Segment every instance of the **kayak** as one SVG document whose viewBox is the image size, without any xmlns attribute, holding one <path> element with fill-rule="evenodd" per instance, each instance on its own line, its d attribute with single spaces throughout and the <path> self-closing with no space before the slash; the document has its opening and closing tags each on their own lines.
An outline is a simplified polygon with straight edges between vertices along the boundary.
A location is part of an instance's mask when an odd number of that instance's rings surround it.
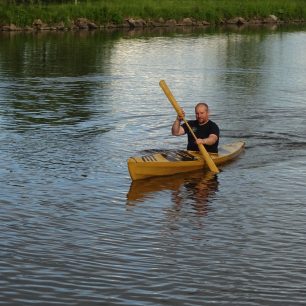
<svg viewBox="0 0 306 306">
<path fill-rule="evenodd" d="M 151 177 L 165 176 L 188 172 L 201 169 L 202 168 L 208 168 L 200 152 L 183 150 L 149 150 L 145 155 L 137 157 L 130 157 L 127 162 L 130 176 L 133 181 L 144 179 Z M 209 153 L 212 159 L 216 165 L 222 165 L 236 158 L 243 150 L 246 142 L 241 141 L 233 143 L 219 146 L 219 153 Z"/>
</svg>

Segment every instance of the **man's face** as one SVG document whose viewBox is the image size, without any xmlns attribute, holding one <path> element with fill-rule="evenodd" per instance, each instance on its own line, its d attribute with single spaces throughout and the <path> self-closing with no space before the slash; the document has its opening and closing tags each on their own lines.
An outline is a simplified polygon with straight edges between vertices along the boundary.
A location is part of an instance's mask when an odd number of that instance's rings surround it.
<svg viewBox="0 0 306 306">
<path fill-rule="evenodd" d="M 195 109 L 195 112 L 196 118 L 199 123 L 199 124 L 203 124 L 207 122 L 208 120 L 208 111 L 205 106 L 201 105 L 199 106 Z"/>
</svg>

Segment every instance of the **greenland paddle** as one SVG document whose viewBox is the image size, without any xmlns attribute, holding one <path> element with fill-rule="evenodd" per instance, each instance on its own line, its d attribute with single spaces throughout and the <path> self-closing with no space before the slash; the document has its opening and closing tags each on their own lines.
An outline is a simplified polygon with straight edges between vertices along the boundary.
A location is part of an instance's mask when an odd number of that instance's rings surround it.
<svg viewBox="0 0 306 306">
<path fill-rule="evenodd" d="M 172 94 L 165 81 L 161 80 L 159 83 L 160 86 L 163 90 L 168 99 L 176 111 L 179 117 L 183 118 L 184 123 L 185 123 L 195 140 L 197 140 L 197 138 L 192 129 L 185 118 L 182 113 L 181 108 L 176 100 Z M 203 145 L 204 144 L 198 144 L 199 149 L 206 163 L 211 171 L 215 173 L 219 173 L 219 169 L 217 167 L 209 154 Z"/>
</svg>

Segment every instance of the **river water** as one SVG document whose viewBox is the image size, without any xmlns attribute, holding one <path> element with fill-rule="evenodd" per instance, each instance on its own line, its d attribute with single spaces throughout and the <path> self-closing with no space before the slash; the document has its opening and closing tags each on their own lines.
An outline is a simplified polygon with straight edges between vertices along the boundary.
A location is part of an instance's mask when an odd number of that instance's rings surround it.
<svg viewBox="0 0 306 306">
<path fill-rule="evenodd" d="M 306 299 L 306 187 L 306 77 L 306 27 L 292 26 L 275 28 L 248 28 L 187 30 L 147 32 L 33 33 L 0 33 L 0 305 L 306 305 Z M 198 101 L 207 101 L 211 109 L 211 119 L 219 124 L 221 131 L 221 144 L 242 140 L 246 141 L 246 149 L 238 159 L 223 167 L 217 177 L 204 171 L 132 183 L 128 173 L 126 161 L 128 157 L 138 155 L 149 149 L 184 149 L 186 137 L 172 137 L 169 130 L 176 114 L 158 85 L 161 79 L 165 80 L 190 119 L 194 117 L 193 106 Z"/>
</svg>

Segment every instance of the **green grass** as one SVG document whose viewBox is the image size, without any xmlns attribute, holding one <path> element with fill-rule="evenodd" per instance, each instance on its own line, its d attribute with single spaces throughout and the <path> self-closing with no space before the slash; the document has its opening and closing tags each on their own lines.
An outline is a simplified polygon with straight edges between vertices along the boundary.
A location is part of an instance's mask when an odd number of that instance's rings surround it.
<svg viewBox="0 0 306 306">
<path fill-rule="evenodd" d="M 31 25 L 34 20 L 39 18 L 46 23 L 52 24 L 62 21 L 68 23 L 80 17 L 87 18 L 101 25 L 109 22 L 113 22 L 118 24 L 122 23 L 125 18 L 129 17 L 156 20 L 160 18 L 180 20 L 187 17 L 192 17 L 198 20 L 206 20 L 210 22 L 217 23 L 221 20 L 239 16 L 248 19 L 258 17 L 266 17 L 272 13 L 286 22 L 295 19 L 302 19 L 306 20 L 306 0 L 201 0 L 86 0 L 78 0 L 77 5 L 73 2 L 44 4 L 41 0 L 31 0 L 31 4 L 16 4 L 12 0 L 8 1 L 0 0 L 0 24 L 6 24 L 13 23 L 19 26 Z"/>
</svg>

